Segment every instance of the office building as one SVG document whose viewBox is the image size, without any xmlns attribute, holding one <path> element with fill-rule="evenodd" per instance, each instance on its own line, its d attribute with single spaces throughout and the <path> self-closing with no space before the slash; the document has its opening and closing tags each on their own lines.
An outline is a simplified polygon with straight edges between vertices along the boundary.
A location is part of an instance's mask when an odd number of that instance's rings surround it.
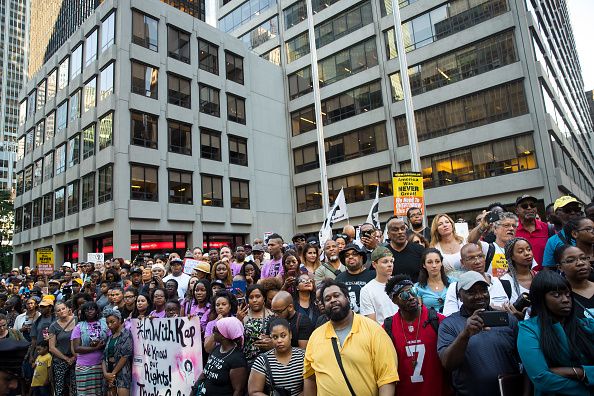
<svg viewBox="0 0 594 396">
<path fill-rule="evenodd" d="M 268 231 L 271 224 L 277 224 L 279 233 L 291 234 L 293 220 L 284 93 L 269 88 L 283 85 L 283 70 L 247 50 L 242 42 L 177 9 L 156 0 L 105 0 L 32 77 L 23 91 L 23 107 L 28 109 L 19 128 L 14 248 L 16 265 L 33 264 L 36 249 L 53 247 L 56 262 L 85 260 L 88 252 L 104 252 L 107 257 L 134 257 L 139 253 L 183 252 L 204 241 L 204 247 L 246 243 L 252 238 Z"/>
<path fill-rule="evenodd" d="M 586 91 L 585 93 L 587 100 L 589 108 L 590 117 L 591 117 L 593 124 L 594 122 L 594 90 L 589 90 L 591 91 Z"/>
<path fill-rule="evenodd" d="M 19 105 L 19 97 L 25 78 L 27 59 L 26 32 L 28 7 L 28 0 L 6 0 L 0 6 L 0 66 L 1 70 L 0 77 L 0 191 L 6 190 L 13 191 L 15 186 L 15 175 L 14 171 L 16 158 Z"/>
<path fill-rule="evenodd" d="M 571 193 L 588 203 L 593 196 L 594 176 L 592 145 L 592 121 L 589 116 L 566 1 L 496 0 L 399 0 L 412 91 L 428 216 L 444 212 L 470 221 L 491 202 L 514 203 L 517 196 L 528 192 L 541 199 L 541 210 L 561 194 Z M 399 67 L 395 42 L 391 0 L 312 0 L 330 202 L 344 186 L 352 225 L 365 220 L 378 184 L 381 192 L 380 217 L 384 221 L 393 211 L 391 171 L 410 170 L 410 156 Z M 305 0 L 223 0 L 218 9 L 218 27 L 231 33 L 264 58 L 281 65 L 286 74 L 285 89 L 290 120 L 293 180 L 297 229 L 304 232 L 317 232 L 325 216 L 322 210 L 319 163 L 312 86 L 311 62 Z"/>
</svg>

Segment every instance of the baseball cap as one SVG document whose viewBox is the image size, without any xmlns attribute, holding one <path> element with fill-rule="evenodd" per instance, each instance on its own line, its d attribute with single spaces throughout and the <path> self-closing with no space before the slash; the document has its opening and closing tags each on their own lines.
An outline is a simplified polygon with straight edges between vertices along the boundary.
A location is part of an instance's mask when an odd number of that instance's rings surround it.
<svg viewBox="0 0 594 396">
<path fill-rule="evenodd" d="M 294 242 L 300 239 L 306 240 L 306 235 L 303 233 L 296 233 L 292 238 L 292 242 Z"/>
<path fill-rule="evenodd" d="M 39 306 L 53 306 L 54 304 L 55 297 L 52 295 L 45 295 L 39 304 Z"/>
<path fill-rule="evenodd" d="M 141 269 L 137 267 L 134 268 L 130 271 L 130 275 L 138 273 L 136 274 L 142 274 L 142 269 Z"/>
<path fill-rule="evenodd" d="M 553 207 L 555 211 L 558 209 L 563 207 L 571 203 L 578 203 L 580 206 L 581 204 L 582 203 L 575 198 L 567 195 L 566 196 L 562 196 L 555 201 L 554 203 L 554 207 Z"/>
<path fill-rule="evenodd" d="M 483 275 L 475 271 L 467 271 L 459 277 L 457 284 L 457 291 L 464 290 L 469 290 L 475 283 L 481 282 L 488 286 L 488 284 Z"/>
<path fill-rule="evenodd" d="M 60 284 L 62 283 L 57 279 L 50 279 L 48 283 L 54 283 L 59 285 Z"/>
<path fill-rule="evenodd" d="M 72 263 L 70 262 L 64 262 L 62 266 L 63 267 L 73 268 L 72 267 Z"/>
<path fill-rule="evenodd" d="M 393 254 L 387 247 L 383 246 L 377 246 L 373 251 L 371 257 L 371 261 L 376 261 L 384 257 L 389 256 L 393 256 Z"/>
<path fill-rule="evenodd" d="M 346 251 L 347 252 L 351 250 L 355 250 L 363 259 L 366 259 L 366 253 L 362 251 L 362 249 L 357 245 L 353 243 L 349 243 L 351 244 L 346 245 L 344 249 L 339 252 L 339 257 L 341 262 L 344 264 Z"/>
<path fill-rule="evenodd" d="M 152 265 L 151 270 L 155 270 L 156 269 L 160 270 L 165 271 L 165 267 L 161 264 L 160 263 L 156 263 Z"/>
<path fill-rule="evenodd" d="M 194 270 L 209 274 L 210 273 L 211 267 L 209 263 L 202 261 L 200 261 L 196 267 L 195 266 Z"/>
<path fill-rule="evenodd" d="M 83 280 L 80 278 L 74 278 L 73 281 L 77 283 L 81 286 L 83 285 Z"/>
<path fill-rule="evenodd" d="M 183 260 L 179 258 L 174 258 L 170 260 L 170 265 L 178 264 L 181 265 L 183 264 Z M 153 267 L 154 269 L 154 266 Z"/>
<path fill-rule="evenodd" d="M 523 194 L 525 195 L 519 196 L 516 200 L 515 205 L 518 206 L 522 201 L 530 199 L 531 200 L 537 201 L 537 198 L 528 194 Z"/>
<path fill-rule="evenodd" d="M 264 252 L 265 250 L 263 245 L 259 244 L 255 244 L 252 248 L 252 252 L 257 251 Z"/>
<path fill-rule="evenodd" d="M 226 288 L 226 287 L 225 283 L 221 280 L 218 279 L 211 282 L 211 287 L 216 286 L 214 285 L 218 285 L 224 288 Z"/>
</svg>

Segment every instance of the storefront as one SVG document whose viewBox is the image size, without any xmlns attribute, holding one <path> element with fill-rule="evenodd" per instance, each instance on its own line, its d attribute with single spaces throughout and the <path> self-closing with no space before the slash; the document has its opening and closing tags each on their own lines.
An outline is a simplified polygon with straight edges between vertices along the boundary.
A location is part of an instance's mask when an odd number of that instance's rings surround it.
<svg viewBox="0 0 594 396">
<path fill-rule="evenodd" d="M 208 233 L 204 233 L 203 236 L 203 250 L 207 251 L 210 249 L 219 249 L 224 246 L 229 246 L 233 251 L 237 246 L 244 245 L 248 239 L 248 234 L 238 234 Z"/>
</svg>

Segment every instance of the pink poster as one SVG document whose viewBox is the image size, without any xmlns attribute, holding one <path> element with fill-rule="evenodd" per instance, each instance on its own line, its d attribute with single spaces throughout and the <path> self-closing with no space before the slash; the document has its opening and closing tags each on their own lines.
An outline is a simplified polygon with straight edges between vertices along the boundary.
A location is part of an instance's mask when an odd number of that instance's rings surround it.
<svg viewBox="0 0 594 396">
<path fill-rule="evenodd" d="M 177 318 L 133 319 L 130 328 L 133 338 L 134 348 L 132 374 L 132 395 L 139 396 L 190 396 L 192 387 L 201 373 L 203 367 L 199 317 L 195 317 L 190 320 L 184 316 Z"/>
</svg>

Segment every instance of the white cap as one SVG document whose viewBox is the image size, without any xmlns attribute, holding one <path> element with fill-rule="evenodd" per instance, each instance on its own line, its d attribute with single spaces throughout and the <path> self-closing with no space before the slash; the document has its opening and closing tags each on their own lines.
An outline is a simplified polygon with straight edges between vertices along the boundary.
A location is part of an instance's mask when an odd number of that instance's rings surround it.
<svg viewBox="0 0 594 396">
<path fill-rule="evenodd" d="M 62 266 L 63 267 L 73 268 L 72 267 L 72 263 L 70 262 L 64 262 Z"/>
</svg>

